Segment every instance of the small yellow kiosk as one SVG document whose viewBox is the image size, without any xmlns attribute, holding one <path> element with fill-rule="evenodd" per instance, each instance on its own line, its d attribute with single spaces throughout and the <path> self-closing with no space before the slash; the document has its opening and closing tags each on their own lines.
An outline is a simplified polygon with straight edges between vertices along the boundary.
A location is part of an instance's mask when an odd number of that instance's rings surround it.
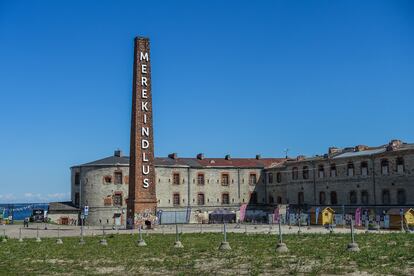
<svg viewBox="0 0 414 276">
<path fill-rule="evenodd" d="M 326 208 L 320 207 L 318 217 L 316 223 L 316 208 L 314 207 L 312 207 L 309 211 L 311 218 L 311 219 L 310 223 L 313 225 L 324 225 L 333 224 L 334 213 L 335 213 L 333 209 L 329 207 L 324 207 Z"/>
<path fill-rule="evenodd" d="M 388 216 L 389 214 L 389 222 L 390 220 L 389 228 L 392 229 L 401 229 L 401 209 L 395 208 L 391 208 L 387 213 Z M 406 209 L 402 209 L 403 213 L 404 224 L 404 228 L 408 226 L 409 227 L 414 227 L 414 210 L 411 208 L 404 208 Z"/>
</svg>

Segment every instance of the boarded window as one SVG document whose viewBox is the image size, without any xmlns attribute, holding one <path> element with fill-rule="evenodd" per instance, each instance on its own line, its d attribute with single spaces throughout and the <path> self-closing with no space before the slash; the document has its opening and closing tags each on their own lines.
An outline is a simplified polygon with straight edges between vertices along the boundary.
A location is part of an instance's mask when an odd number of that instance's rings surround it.
<svg viewBox="0 0 414 276">
<path fill-rule="evenodd" d="M 112 198 L 110 196 L 106 196 L 108 197 L 104 198 L 104 206 L 111 206 L 112 204 Z"/>
<path fill-rule="evenodd" d="M 114 175 L 115 180 L 114 178 L 115 185 L 116 184 L 122 184 L 123 177 L 122 172 L 115 172 Z"/>
<path fill-rule="evenodd" d="M 107 184 L 113 183 L 112 182 L 112 176 L 106 175 L 108 176 L 104 176 L 104 183 Z"/>
</svg>

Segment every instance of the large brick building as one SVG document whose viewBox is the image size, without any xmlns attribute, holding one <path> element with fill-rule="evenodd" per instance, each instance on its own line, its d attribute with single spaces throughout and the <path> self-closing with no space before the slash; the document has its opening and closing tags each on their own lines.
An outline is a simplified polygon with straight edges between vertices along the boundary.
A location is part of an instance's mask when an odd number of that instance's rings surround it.
<svg viewBox="0 0 414 276">
<path fill-rule="evenodd" d="M 287 204 L 296 208 L 302 206 L 306 209 L 312 206 L 350 207 L 367 206 L 384 209 L 400 206 L 414 206 L 414 144 L 407 144 L 394 139 L 388 144 L 377 147 L 358 146 L 344 149 L 330 148 L 328 154 L 308 158 L 301 156 L 294 158 L 235 158 L 228 156 L 224 158 L 205 158 L 202 153 L 193 158 L 179 158 L 176 153 L 164 158 L 155 158 L 155 170 L 157 205 L 157 211 L 180 211 L 186 214 L 185 222 L 196 222 L 208 218 L 207 214 L 218 209 L 227 209 L 237 214 L 242 204 L 248 204 L 249 210 L 271 213 L 278 204 Z M 129 159 L 118 150 L 113 155 L 103 159 L 77 166 L 71 167 L 71 179 L 72 201 L 76 206 L 89 206 L 88 224 L 106 223 L 124 225 L 126 221 L 129 175 Z"/>
</svg>

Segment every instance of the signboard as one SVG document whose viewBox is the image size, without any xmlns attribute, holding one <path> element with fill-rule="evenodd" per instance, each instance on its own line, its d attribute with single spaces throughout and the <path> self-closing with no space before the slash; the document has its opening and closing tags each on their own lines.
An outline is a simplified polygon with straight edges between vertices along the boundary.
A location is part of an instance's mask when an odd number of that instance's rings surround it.
<svg viewBox="0 0 414 276">
<path fill-rule="evenodd" d="M 84 207 L 84 215 L 87 216 L 88 216 L 89 210 L 89 206 L 87 205 L 85 206 Z"/>
</svg>

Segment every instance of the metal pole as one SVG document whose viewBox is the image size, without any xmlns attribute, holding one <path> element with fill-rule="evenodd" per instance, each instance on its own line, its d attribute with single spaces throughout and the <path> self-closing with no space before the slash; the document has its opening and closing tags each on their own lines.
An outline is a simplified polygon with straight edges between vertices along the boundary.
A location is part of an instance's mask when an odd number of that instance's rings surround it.
<svg viewBox="0 0 414 276">
<path fill-rule="evenodd" d="M 404 231 L 404 225 L 403 222 L 404 224 L 403 219 L 403 214 L 401 214 L 401 231 Z"/>
<path fill-rule="evenodd" d="M 281 223 L 281 219 L 279 217 L 278 229 L 279 227 L 279 243 L 282 243 L 283 242 L 282 237 Z"/>
<path fill-rule="evenodd" d="M 179 241 L 179 237 L 178 228 L 178 224 L 176 224 L 176 242 Z"/>
<path fill-rule="evenodd" d="M 139 241 L 142 241 L 142 235 L 141 228 L 141 224 L 139 227 Z"/>
<path fill-rule="evenodd" d="M 354 244 L 355 243 L 354 230 L 354 223 L 352 218 L 351 220 L 351 233 L 352 243 Z"/>
<path fill-rule="evenodd" d="M 227 242 L 227 237 L 226 228 L 226 224 L 225 222 L 223 227 L 224 235 L 224 242 Z"/>
</svg>

